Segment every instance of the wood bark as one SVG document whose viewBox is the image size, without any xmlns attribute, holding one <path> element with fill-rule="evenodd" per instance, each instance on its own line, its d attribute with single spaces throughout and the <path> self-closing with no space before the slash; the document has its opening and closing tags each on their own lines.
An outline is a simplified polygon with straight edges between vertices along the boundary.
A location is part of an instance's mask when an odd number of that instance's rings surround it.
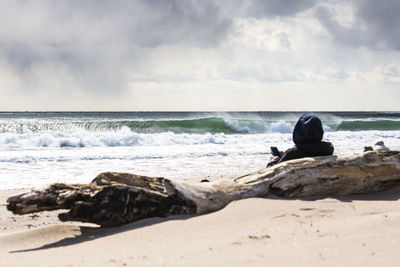
<svg viewBox="0 0 400 267">
<path fill-rule="evenodd" d="M 286 197 L 329 196 L 338 196 L 354 194 L 366 194 L 389 189 L 400 186 L 400 151 L 382 150 L 377 150 L 354 154 L 347 154 L 324 157 L 306 158 L 283 162 L 268 168 L 232 179 L 222 179 L 212 182 L 195 183 L 182 180 L 171 180 L 159 177 L 149 177 L 123 173 L 104 173 L 99 175 L 89 184 L 77 185 L 59 184 L 53 184 L 42 190 L 37 190 L 11 197 L 7 201 L 7 208 L 18 215 L 46 210 L 69 209 L 67 213 L 60 213 L 59 218 L 64 221 L 71 220 L 96 223 L 103 226 L 115 226 L 154 216 L 166 216 L 178 214 L 192 214 L 209 212 L 218 210 L 224 207 L 232 201 L 246 198 L 273 195 Z"/>
</svg>

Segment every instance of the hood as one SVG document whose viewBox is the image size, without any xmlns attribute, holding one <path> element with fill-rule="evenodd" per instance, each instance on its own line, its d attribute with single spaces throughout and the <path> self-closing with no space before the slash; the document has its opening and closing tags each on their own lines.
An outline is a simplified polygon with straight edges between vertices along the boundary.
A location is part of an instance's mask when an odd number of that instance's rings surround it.
<svg viewBox="0 0 400 267">
<path fill-rule="evenodd" d="M 305 113 L 300 117 L 295 126 L 293 132 L 293 140 L 295 144 L 300 144 L 318 142 L 322 141 L 324 131 L 322 125 L 321 120 L 313 113 Z"/>
</svg>

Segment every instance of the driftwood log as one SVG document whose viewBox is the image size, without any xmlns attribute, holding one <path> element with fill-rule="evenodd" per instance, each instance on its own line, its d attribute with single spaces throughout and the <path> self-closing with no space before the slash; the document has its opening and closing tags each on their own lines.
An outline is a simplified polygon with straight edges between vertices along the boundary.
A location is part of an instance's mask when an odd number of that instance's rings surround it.
<svg viewBox="0 0 400 267">
<path fill-rule="evenodd" d="M 19 215 L 47 210 L 68 209 L 68 212 L 59 214 L 60 221 L 79 221 L 96 223 L 102 226 L 117 226 L 145 218 L 157 216 L 161 217 L 179 214 L 193 214 L 204 213 L 218 210 L 224 207 L 232 201 L 246 198 L 273 195 L 287 197 L 326 196 L 338 196 L 354 194 L 366 194 L 385 190 L 400 186 L 400 151 L 395 151 L 379 148 L 374 150 L 356 154 L 347 154 L 324 157 L 306 158 L 284 162 L 257 172 L 238 177 L 234 179 L 222 179 L 212 182 L 195 183 L 181 180 L 173 180 L 157 177 L 148 177 L 125 173 L 103 173 L 96 177 L 90 184 L 72 185 L 58 183 L 41 190 L 34 190 L 30 192 L 10 197 L 7 201 L 7 209 Z"/>
</svg>

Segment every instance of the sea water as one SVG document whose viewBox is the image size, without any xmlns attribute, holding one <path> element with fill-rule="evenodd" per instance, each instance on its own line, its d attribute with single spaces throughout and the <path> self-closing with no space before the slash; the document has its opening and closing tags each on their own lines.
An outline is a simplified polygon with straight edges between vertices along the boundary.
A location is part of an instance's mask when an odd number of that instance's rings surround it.
<svg viewBox="0 0 400 267">
<path fill-rule="evenodd" d="M 127 172 L 144 175 L 171 178 L 201 178 L 211 176 L 227 176 L 234 177 L 264 168 L 270 156 L 269 146 L 277 146 L 281 151 L 293 147 L 292 138 L 293 127 L 302 113 L 295 112 L 112 112 L 4 112 L 0 114 L 0 189 L 10 189 L 40 187 L 55 182 L 78 183 L 88 183 L 99 173 L 108 171 Z M 400 112 L 316 112 L 323 122 L 325 132 L 324 140 L 334 143 L 335 154 L 359 152 L 367 145 L 372 145 L 381 139 L 391 149 L 400 149 Z"/>
</svg>

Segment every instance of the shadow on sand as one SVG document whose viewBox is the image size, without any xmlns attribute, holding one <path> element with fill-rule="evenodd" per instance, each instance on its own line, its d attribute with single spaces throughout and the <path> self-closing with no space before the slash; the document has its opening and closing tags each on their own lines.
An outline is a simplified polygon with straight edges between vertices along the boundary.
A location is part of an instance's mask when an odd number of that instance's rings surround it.
<svg viewBox="0 0 400 267">
<path fill-rule="evenodd" d="M 268 196 L 265 198 L 272 199 L 276 199 L 295 200 L 312 201 L 324 199 L 329 198 L 336 199 L 343 202 L 362 201 L 396 201 L 400 199 L 400 187 L 397 187 L 392 189 L 380 192 L 368 194 L 353 195 L 343 196 L 320 196 L 310 197 L 288 198 L 284 198 L 276 196 Z"/>
<path fill-rule="evenodd" d="M 57 231 L 70 232 L 76 232 L 77 235 L 69 237 L 64 238 L 58 241 L 38 247 L 29 249 L 17 250 L 9 251 L 9 253 L 17 253 L 35 251 L 53 248 L 64 247 L 105 237 L 112 235 L 121 233 L 153 225 L 162 223 L 173 220 L 185 220 L 199 215 L 175 215 L 169 217 L 163 218 L 157 217 L 140 220 L 132 223 L 117 227 L 111 227 L 109 228 L 92 226 L 57 225 Z M 33 231 L 42 230 L 42 231 L 47 229 L 43 228 L 42 229 L 32 230 Z M 49 229 L 52 227 L 48 227 Z"/>
</svg>

